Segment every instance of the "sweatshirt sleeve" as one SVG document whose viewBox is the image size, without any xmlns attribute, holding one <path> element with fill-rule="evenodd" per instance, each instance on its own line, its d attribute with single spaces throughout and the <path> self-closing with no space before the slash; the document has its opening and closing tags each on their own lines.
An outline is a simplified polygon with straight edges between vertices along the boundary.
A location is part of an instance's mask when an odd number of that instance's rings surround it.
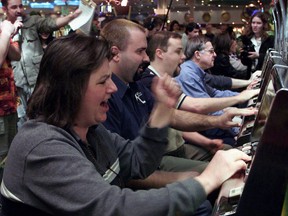
<svg viewBox="0 0 288 216">
<path fill-rule="evenodd" d="M 108 143 L 112 143 L 111 144 L 110 148 L 113 148 L 109 151 L 114 151 L 116 149 L 121 169 L 121 175 L 125 179 L 130 178 L 136 179 L 145 178 L 157 169 L 167 146 L 168 141 L 167 139 L 168 133 L 168 129 L 167 127 L 159 129 L 157 128 L 151 128 L 146 125 L 139 131 L 139 136 L 133 140 L 127 140 L 123 138 L 116 133 L 112 133 L 108 131 L 99 125 L 97 129 L 99 134 L 103 137 L 102 141 L 107 143 L 107 148 L 109 148 Z"/>
<path fill-rule="evenodd" d="M 205 193 L 202 187 L 197 181 L 190 179 L 181 182 L 177 182 L 160 189 L 157 189 L 133 191 L 127 188 L 121 189 L 120 187 L 111 185 L 103 179 L 101 175 L 96 171 L 94 165 L 85 157 L 81 151 L 68 136 L 57 137 L 55 134 L 50 134 L 49 138 L 43 139 L 27 149 L 25 145 L 23 147 L 23 137 L 18 136 L 16 140 L 20 145 L 15 144 L 10 153 L 10 158 L 18 158 L 20 159 L 12 163 L 8 162 L 8 168 L 5 174 L 4 181 L 5 185 L 12 194 L 24 203 L 54 215 L 93 216 L 97 215 L 108 216 L 124 216 L 131 215 L 148 216 L 155 215 L 159 216 L 174 215 L 179 212 L 182 215 L 189 215 L 193 213 L 206 198 Z M 158 131 L 152 129 L 151 133 L 144 131 L 144 136 L 149 136 Z M 49 132 L 50 131 L 38 131 L 37 137 Z M 31 137 L 26 136 L 25 141 L 30 140 Z"/>
</svg>

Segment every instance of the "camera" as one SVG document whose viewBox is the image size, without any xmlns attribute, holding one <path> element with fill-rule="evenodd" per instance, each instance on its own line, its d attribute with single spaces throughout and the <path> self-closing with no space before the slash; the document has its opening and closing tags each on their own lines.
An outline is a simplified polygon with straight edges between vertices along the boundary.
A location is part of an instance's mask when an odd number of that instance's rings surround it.
<svg viewBox="0 0 288 216">
<path fill-rule="evenodd" d="M 243 46 L 242 51 L 240 54 L 240 57 L 241 61 L 243 64 L 249 66 L 247 65 L 252 65 L 253 61 L 252 59 L 248 58 L 249 54 L 249 52 L 255 52 L 254 46 L 251 42 L 251 44 L 245 45 Z"/>
<path fill-rule="evenodd" d="M 245 45 L 242 49 L 243 51 L 241 53 L 241 57 L 246 58 L 248 57 L 250 51 L 251 52 L 255 52 L 254 45 L 252 44 L 248 45 Z"/>
</svg>

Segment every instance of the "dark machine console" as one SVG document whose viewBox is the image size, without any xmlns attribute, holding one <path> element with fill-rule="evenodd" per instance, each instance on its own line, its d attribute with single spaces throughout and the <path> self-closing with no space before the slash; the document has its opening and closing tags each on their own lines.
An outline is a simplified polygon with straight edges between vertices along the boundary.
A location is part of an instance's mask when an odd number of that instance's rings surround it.
<svg viewBox="0 0 288 216">
<path fill-rule="evenodd" d="M 236 174 L 222 185 L 218 198 L 215 203 L 212 216 L 288 216 L 288 18 L 287 14 L 288 8 L 288 0 L 278 0 L 274 1 L 274 5 L 272 13 L 275 32 L 275 39 L 274 48 L 267 51 L 262 69 L 258 75 L 261 80 L 256 87 L 261 89 L 259 95 L 248 102 L 248 107 L 254 107 L 258 109 L 258 114 L 253 116 L 243 117 L 239 135 L 238 134 L 236 147 L 252 157 L 251 161 L 248 165 L 245 171 Z"/>
<path fill-rule="evenodd" d="M 259 122 L 263 127 L 263 132 L 259 141 L 249 142 L 238 148 L 252 156 L 252 160 L 247 169 L 244 173 L 239 174 L 238 178 L 232 179 L 223 184 L 219 197 L 214 207 L 213 216 L 233 215 L 238 216 L 280 216 L 283 210 L 283 206 L 288 180 L 288 105 L 288 88 L 282 88 L 275 93 L 269 114 L 266 118 L 259 118 Z"/>
<path fill-rule="evenodd" d="M 252 161 L 245 172 L 239 174 L 236 178 L 229 180 L 223 184 L 217 201 L 214 207 L 213 216 L 224 216 L 228 215 L 243 216 L 279 216 L 284 215 L 283 205 L 288 181 L 288 66 L 273 66 L 266 81 L 266 85 L 262 85 L 261 88 L 264 88 L 262 98 L 258 106 L 259 110 L 256 116 L 243 124 L 241 135 L 246 136 L 242 143 L 237 148 L 252 156 Z"/>
<path fill-rule="evenodd" d="M 272 97 L 269 96 L 269 91 L 271 94 L 271 90 L 275 91 L 273 86 L 272 80 L 273 76 L 276 80 L 280 76 L 281 76 L 278 80 L 274 82 L 276 86 L 275 87 L 277 90 L 284 86 L 285 77 L 288 73 L 288 68 L 283 61 L 278 58 L 271 58 L 269 64 L 267 63 L 266 71 L 262 72 L 261 86 L 260 91 L 258 96 L 248 101 L 248 107 L 254 107 L 259 109 L 261 105 L 262 106 L 266 106 L 270 108 L 271 100 Z M 242 127 L 238 136 L 236 146 L 241 146 L 246 143 L 251 141 L 255 141 L 255 139 L 250 139 L 254 137 L 253 136 L 255 129 L 254 125 L 256 120 L 256 116 L 248 116 L 243 118 L 242 123 Z M 260 135 L 258 135 L 256 141 L 260 140 L 259 139 Z M 265 92 L 266 92 L 266 96 L 264 97 Z M 277 64 L 281 62 L 283 64 Z M 273 70 L 274 72 L 272 76 Z"/>
</svg>

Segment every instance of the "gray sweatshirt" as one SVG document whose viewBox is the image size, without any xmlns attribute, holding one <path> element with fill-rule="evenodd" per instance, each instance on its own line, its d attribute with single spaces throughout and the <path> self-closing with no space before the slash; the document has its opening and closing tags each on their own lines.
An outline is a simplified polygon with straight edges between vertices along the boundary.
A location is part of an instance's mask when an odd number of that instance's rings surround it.
<svg viewBox="0 0 288 216">
<path fill-rule="evenodd" d="M 2 195 L 14 201 L 22 202 L 48 213 L 55 215 L 91 216 L 93 215 L 110 216 L 158 215 L 189 215 L 197 209 L 206 199 L 206 195 L 201 185 L 196 181 L 191 179 L 171 184 L 159 189 L 133 191 L 127 188 L 123 189 L 117 185 L 113 185 L 114 179 L 119 178 L 124 182 L 132 178 L 144 178 L 151 174 L 158 166 L 167 144 L 167 128 L 159 129 L 144 127 L 140 132 L 140 136 L 133 141 L 125 140 L 118 135 L 107 130 L 101 125 L 90 128 L 87 137 L 90 144 L 96 152 L 96 161 L 98 168 L 88 159 L 80 146 L 79 140 L 63 129 L 41 122 L 30 120 L 20 129 L 11 145 L 5 167 L 1 191 Z"/>
</svg>

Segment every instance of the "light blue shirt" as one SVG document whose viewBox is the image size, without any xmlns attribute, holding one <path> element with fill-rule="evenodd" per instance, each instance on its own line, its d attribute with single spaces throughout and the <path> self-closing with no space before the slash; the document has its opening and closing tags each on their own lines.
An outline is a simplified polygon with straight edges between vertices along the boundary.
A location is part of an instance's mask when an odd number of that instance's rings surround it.
<svg viewBox="0 0 288 216">
<path fill-rule="evenodd" d="M 180 75 L 176 77 L 176 79 L 181 86 L 182 89 L 184 93 L 188 95 L 193 97 L 204 98 L 214 98 L 229 97 L 234 96 L 239 94 L 239 93 L 228 90 L 224 90 L 224 91 L 213 88 L 207 84 L 206 84 L 205 80 L 206 72 L 203 70 L 196 64 L 191 60 L 189 60 L 184 62 L 181 66 L 181 70 Z"/>
<path fill-rule="evenodd" d="M 213 88 L 207 84 L 206 85 L 205 78 L 206 72 L 203 70 L 195 63 L 191 60 L 187 60 L 189 61 L 185 61 L 181 66 L 181 70 L 180 73 L 176 78 L 177 82 L 179 83 L 184 94 L 197 98 L 214 98 L 229 97 L 234 96 L 239 94 L 238 92 L 234 92 L 229 90 L 225 90 L 223 91 Z M 220 135 L 222 130 L 220 129 L 211 129 L 208 134 L 207 132 L 208 138 L 210 134 L 212 139 L 213 137 L 214 139 L 214 135 Z M 231 128 L 233 129 L 229 130 L 232 136 L 235 136 L 239 132 L 239 128 Z M 218 116 L 223 114 L 223 110 L 222 110 L 214 112 L 209 114 Z"/>
</svg>

